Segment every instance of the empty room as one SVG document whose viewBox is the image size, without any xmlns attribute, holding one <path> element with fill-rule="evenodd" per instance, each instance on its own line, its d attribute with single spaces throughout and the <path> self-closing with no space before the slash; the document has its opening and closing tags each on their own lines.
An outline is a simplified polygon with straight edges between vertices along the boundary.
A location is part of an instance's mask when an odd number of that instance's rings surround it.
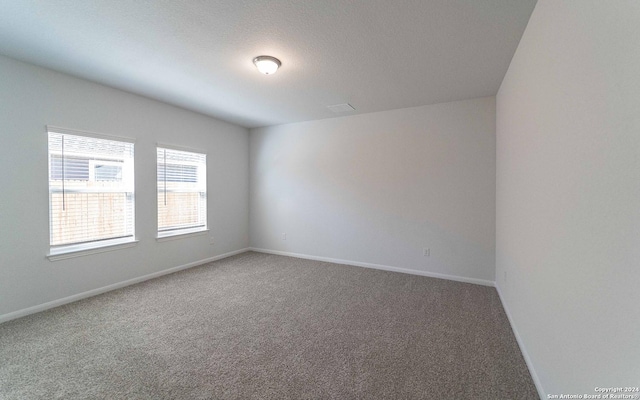
<svg viewBox="0 0 640 400">
<path fill-rule="evenodd" d="M 640 2 L 629 0 L 309 0 L 122 1 L 0 0 L 0 399 L 640 399 Z"/>
</svg>

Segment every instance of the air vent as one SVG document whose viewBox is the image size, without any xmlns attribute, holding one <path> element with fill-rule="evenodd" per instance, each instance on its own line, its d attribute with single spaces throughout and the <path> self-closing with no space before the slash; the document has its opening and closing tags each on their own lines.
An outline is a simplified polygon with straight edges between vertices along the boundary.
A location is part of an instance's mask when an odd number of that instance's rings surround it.
<svg viewBox="0 0 640 400">
<path fill-rule="evenodd" d="M 343 103 L 345 104 L 339 104 L 327 106 L 327 108 L 331 111 L 335 113 L 344 113 L 348 112 L 355 111 L 355 108 L 349 104 L 347 103 Z"/>
</svg>

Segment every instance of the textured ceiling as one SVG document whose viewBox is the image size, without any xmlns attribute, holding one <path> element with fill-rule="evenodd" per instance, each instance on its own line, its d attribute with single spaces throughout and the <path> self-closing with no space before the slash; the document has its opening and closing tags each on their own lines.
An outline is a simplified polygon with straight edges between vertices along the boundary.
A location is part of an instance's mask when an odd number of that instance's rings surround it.
<svg viewBox="0 0 640 400">
<path fill-rule="evenodd" d="M 325 106 L 348 102 L 357 109 L 351 113 L 364 113 L 494 95 L 497 91 L 535 4 L 535 0 L 222 0 L 215 1 L 194 0 L 0 0 L 0 53 L 12 57 L 160 100 L 248 127 L 253 127 L 332 117 L 337 116 Z M 267 76 L 258 73 L 252 63 L 253 57 L 264 54 L 278 57 L 284 65 L 275 75 Z"/>
</svg>

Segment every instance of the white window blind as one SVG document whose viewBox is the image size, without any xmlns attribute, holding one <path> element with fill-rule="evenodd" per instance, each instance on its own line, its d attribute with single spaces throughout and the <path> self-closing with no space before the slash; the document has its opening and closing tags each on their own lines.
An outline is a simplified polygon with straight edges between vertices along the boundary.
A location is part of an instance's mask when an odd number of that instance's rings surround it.
<svg viewBox="0 0 640 400">
<path fill-rule="evenodd" d="M 158 236 L 168 236 L 206 229 L 207 214 L 206 209 L 207 198 L 206 179 L 206 154 L 158 147 L 157 152 L 157 178 L 158 200 Z"/>
<path fill-rule="evenodd" d="M 49 157 L 50 246 L 55 248 L 86 243 L 100 244 L 100 242 L 120 238 L 134 238 L 134 143 L 56 132 L 49 129 L 48 135 Z"/>
</svg>

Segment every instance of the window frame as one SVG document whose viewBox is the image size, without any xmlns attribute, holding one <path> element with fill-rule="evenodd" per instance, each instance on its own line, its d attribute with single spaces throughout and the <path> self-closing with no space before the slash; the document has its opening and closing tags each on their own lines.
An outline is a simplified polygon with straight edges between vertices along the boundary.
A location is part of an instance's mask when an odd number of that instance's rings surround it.
<svg viewBox="0 0 640 400">
<path fill-rule="evenodd" d="M 132 138 L 105 134 L 81 130 L 65 128 L 50 125 L 46 125 L 47 155 L 47 178 L 49 233 L 49 251 L 45 256 L 51 261 L 55 261 L 64 259 L 126 248 L 135 246 L 138 242 L 136 235 L 136 214 L 135 210 L 136 206 L 135 197 L 136 192 L 135 179 L 135 146 L 136 140 Z M 91 139 L 100 139 L 128 143 L 132 146 L 132 156 L 130 162 L 131 174 L 130 179 L 132 181 L 124 185 L 131 190 L 126 192 L 131 194 L 131 224 L 132 234 L 125 237 L 101 239 L 79 243 L 73 243 L 57 245 L 51 245 L 52 214 L 51 195 L 52 191 L 51 184 L 51 149 L 49 143 L 50 133 L 83 137 Z M 91 173 L 91 167 L 88 172 Z M 103 192 L 109 192 L 109 189 Z"/>
<path fill-rule="evenodd" d="M 159 226 L 160 218 L 160 213 L 158 205 L 158 197 L 156 199 L 156 240 L 159 242 L 178 239 L 195 236 L 204 235 L 209 232 L 208 215 L 208 194 L 209 190 L 208 179 L 208 175 L 207 152 L 201 149 L 197 149 L 188 147 L 164 143 L 156 143 L 156 196 L 159 196 L 161 192 L 158 185 L 159 181 L 158 171 L 160 166 L 157 158 L 158 150 L 162 149 L 169 150 L 192 153 L 204 156 L 203 176 L 204 196 L 204 225 L 195 227 L 188 227 L 165 230 L 161 231 Z"/>
</svg>

